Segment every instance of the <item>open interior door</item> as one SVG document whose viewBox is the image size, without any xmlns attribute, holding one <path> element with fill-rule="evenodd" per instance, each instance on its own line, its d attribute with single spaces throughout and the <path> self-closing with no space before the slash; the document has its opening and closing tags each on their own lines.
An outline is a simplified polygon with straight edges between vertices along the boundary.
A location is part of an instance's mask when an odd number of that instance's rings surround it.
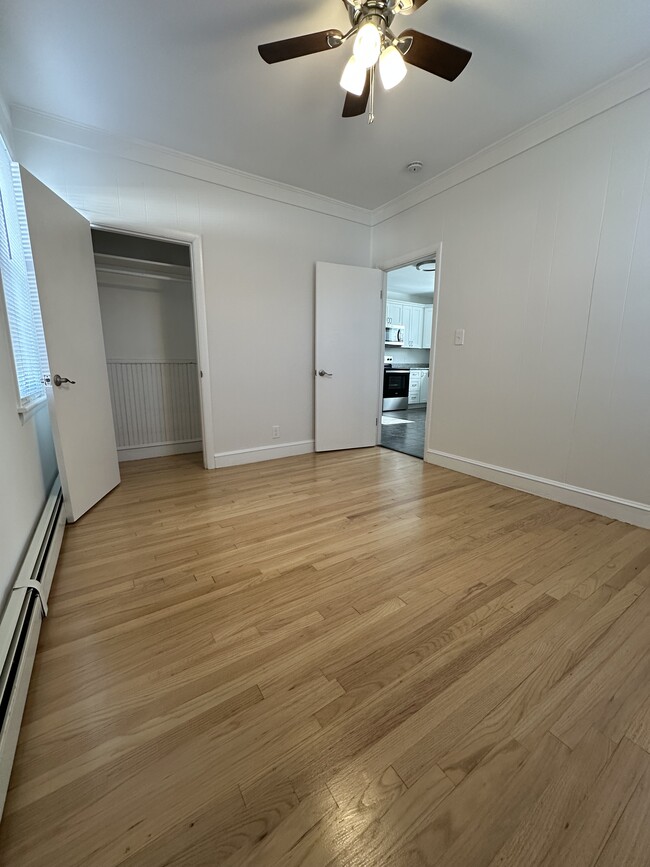
<svg viewBox="0 0 650 867">
<path fill-rule="evenodd" d="M 315 393 L 315 451 L 349 449 L 376 445 L 381 365 L 381 341 L 383 272 L 377 269 L 318 262 L 316 266 L 316 284 Z"/>
<path fill-rule="evenodd" d="M 21 167 L 21 179 L 50 371 L 46 385 L 55 447 L 68 521 L 75 521 L 118 484 L 120 480 L 90 227 L 84 218 L 28 172 Z"/>
</svg>

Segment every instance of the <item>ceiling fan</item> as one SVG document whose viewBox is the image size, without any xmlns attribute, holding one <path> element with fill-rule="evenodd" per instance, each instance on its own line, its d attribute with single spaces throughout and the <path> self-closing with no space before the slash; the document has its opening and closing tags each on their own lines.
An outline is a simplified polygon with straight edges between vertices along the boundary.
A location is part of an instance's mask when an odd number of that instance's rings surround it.
<svg viewBox="0 0 650 867">
<path fill-rule="evenodd" d="M 270 64 L 339 47 L 356 35 L 353 52 L 344 69 L 340 84 L 347 92 L 343 110 L 343 118 L 364 115 L 370 99 L 369 124 L 374 121 L 374 96 L 375 74 L 377 66 L 384 89 L 391 89 L 402 81 L 406 74 L 406 62 L 449 81 L 455 80 L 470 60 L 471 52 L 409 28 L 396 37 L 390 28 L 396 15 L 408 15 L 422 7 L 428 0 L 343 0 L 350 18 L 351 29 L 346 33 L 333 29 L 260 45 L 258 50 L 263 60 Z"/>
</svg>

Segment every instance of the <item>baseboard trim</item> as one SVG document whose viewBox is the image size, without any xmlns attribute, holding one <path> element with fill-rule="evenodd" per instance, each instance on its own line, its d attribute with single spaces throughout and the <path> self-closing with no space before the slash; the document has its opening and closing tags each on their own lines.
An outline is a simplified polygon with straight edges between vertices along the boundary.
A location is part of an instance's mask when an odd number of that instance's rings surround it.
<svg viewBox="0 0 650 867">
<path fill-rule="evenodd" d="M 214 456 L 216 468 L 227 467 L 259 462 L 311 453 L 314 449 L 314 440 L 293 442 L 218 453 Z"/>
<path fill-rule="evenodd" d="M 179 443 L 166 443 L 142 446 L 118 448 L 118 460 L 120 463 L 157 457 L 161 457 L 179 454 L 193 453 L 202 451 L 202 444 L 201 440 L 195 440 Z"/>
<path fill-rule="evenodd" d="M 644 528 L 650 529 L 650 505 L 627 500 L 599 492 L 497 466 L 432 449 L 427 449 L 425 459 L 429 463 L 529 493 Z"/>
<path fill-rule="evenodd" d="M 59 478 L 57 477 L 52 487 L 27 549 L 14 584 L 0 617 L 0 743 L 0 818 L 3 810 L 10 777 L 39 636 L 42 617 L 46 611 L 47 601 L 65 529 L 65 513 Z"/>
</svg>

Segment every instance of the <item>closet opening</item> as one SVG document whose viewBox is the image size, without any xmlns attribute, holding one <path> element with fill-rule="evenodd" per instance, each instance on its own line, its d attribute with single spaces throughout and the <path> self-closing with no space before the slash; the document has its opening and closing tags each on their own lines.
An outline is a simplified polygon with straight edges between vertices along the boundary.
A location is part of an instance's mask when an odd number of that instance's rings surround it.
<svg viewBox="0 0 650 867">
<path fill-rule="evenodd" d="M 92 235 L 110 391 L 119 462 L 204 451 L 201 383 L 191 244 L 146 237 L 93 227 Z"/>
</svg>

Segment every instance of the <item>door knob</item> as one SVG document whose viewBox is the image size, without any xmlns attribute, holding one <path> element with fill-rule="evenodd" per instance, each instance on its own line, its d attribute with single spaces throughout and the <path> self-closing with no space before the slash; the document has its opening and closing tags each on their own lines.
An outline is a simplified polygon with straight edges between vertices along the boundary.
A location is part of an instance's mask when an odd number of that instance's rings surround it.
<svg viewBox="0 0 650 867">
<path fill-rule="evenodd" d="M 54 374 L 53 379 L 54 385 L 58 387 L 66 383 L 72 384 L 76 384 L 76 382 L 66 377 L 62 377 L 58 374 Z"/>
<path fill-rule="evenodd" d="M 318 371 L 318 375 L 321 377 L 331 377 L 334 375 L 322 369 Z"/>
</svg>

